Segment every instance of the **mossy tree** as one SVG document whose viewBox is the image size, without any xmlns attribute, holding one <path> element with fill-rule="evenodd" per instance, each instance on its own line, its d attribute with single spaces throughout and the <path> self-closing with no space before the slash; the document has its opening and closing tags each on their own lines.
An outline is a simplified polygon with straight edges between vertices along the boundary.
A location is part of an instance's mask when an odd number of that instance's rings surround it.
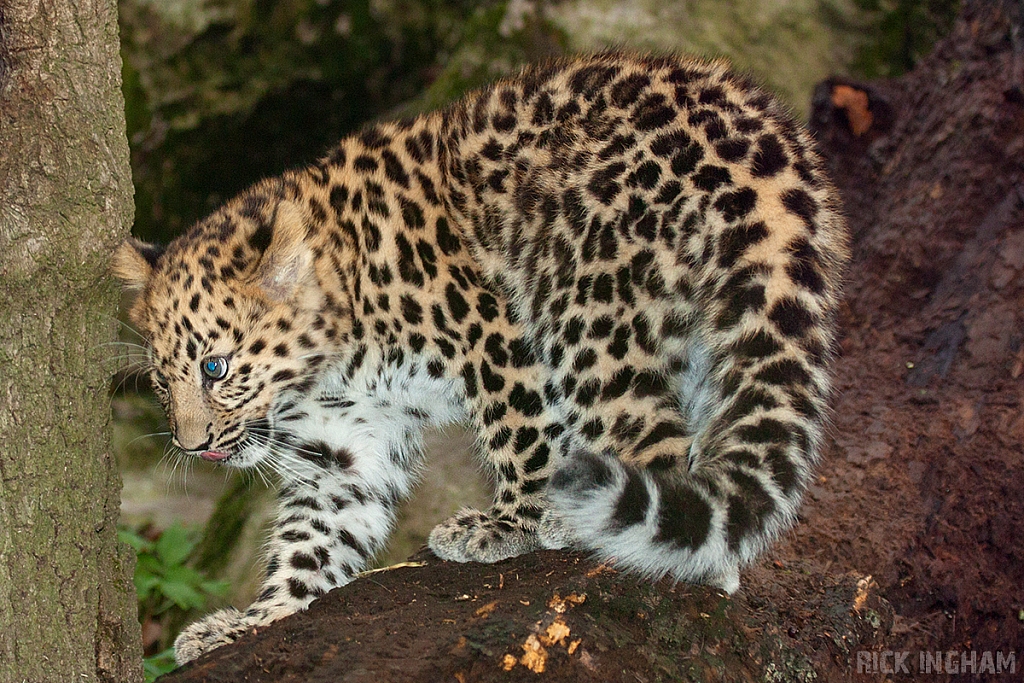
<svg viewBox="0 0 1024 683">
<path fill-rule="evenodd" d="M 141 663 L 136 606 L 130 577 L 131 559 L 116 537 L 120 481 L 107 448 L 108 398 L 104 365 L 97 356 L 104 340 L 114 339 L 116 291 L 106 276 L 108 254 L 127 232 L 132 218 L 132 190 L 121 92 L 116 6 L 114 0 L 0 3 L 0 552 L 0 681 L 141 681 Z"/>
</svg>

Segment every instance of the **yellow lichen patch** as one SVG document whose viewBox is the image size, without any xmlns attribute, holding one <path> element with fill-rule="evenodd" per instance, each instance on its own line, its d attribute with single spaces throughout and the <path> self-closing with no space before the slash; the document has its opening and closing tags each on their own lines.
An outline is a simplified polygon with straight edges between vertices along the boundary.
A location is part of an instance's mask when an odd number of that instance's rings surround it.
<svg viewBox="0 0 1024 683">
<path fill-rule="evenodd" d="M 503 658 L 501 667 L 508 672 L 518 663 L 536 673 L 544 672 L 548 655 L 547 648 L 558 645 L 564 646 L 567 638 L 572 631 L 559 614 L 540 634 L 530 634 L 522 646 L 524 653 L 518 660 L 511 654 L 506 654 Z M 577 639 L 568 646 L 567 653 L 571 656 L 580 645 L 582 639 Z"/>
<path fill-rule="evenodd" d="M 465 636 L 460 636 L 456 644 L 449 650 L 449 654 L 458 656 L 465 652 L 466 646 L 468 645 L 468 641 Z"/>
<path fill-rule="evenodd" d="M 536 673 L 544 672 L 548 656 L 547 648 L 558 646 L 566 647 L 566 643 L 571 630 L 561 615 L 571 606 L 582 604 L 586 599 L 586 595 L 573 592 L 563 598 L 556 593 L 549 601 L 547 606 L 556 614 L 547 616 L 553 620 L 541 630 L 546 618 L 537 624 L 538 633 L 530 634 L 522 646 L 524 654 L 518 658 L 511 654 L 504 655 L 501 665 L 505 671 L 510 671 L 517 663 Z M 570 655 L 574 654 L 581 643 L 581 639 L 577 639 L 568 645 L 566 652 Z M 485 605 L 478 612 L 489 608 L 493 609 L 492 605 Z"/>
<path fill-rule="evenodd" d="M 506 654 L 502 661 L 502 666 L 503 670 L 508 671 L 515 667 L 518 661 L 514 656 L 510 654 Z"/>
<path fill-rule="evenodd" d="M 559 615 L 555 620 L 540 636 L 541 643 L 548 646 L 559 644 L 569 635 L 570 631 L 569 627 L 565 624 Z"/>
<path fill-rule="evenodd" d="M 559 614 L 564 614 L 569 605 L 575 605 L 582 604 L 586 599 L 586 595 L 573 592 L 564 598 L 561 597 L 556 593 L 547 604 L 548 608 L 553 610 Z"/>
<path fill-rule="evenodd" d="M 870 574 L 857 581 L 857 591 L 853 603 L 853 610 L 856 612 L 860 612 L 868 597 L 870 590 L 874 584 L 873 578 Z"/>
<path fill-rule="evenodd" d="M 547 652 L 536 635 L 531 634 L 523 645 L 524 653 L 519 660 L 520 664 L 535 673 L 542 673 L 545 668 L 547 657 Z"/>
<path fill-rule="evenodd" d="M 585 575 L 590 578 L 606 573 L 617 573 L 617 571 L 610 566 L 606 564 L 602 563 L 593 569 L 588 571 Z"/>
<path fill-rule="evenodd" d="M 474 613 L 476 617 L 485 617 L 489 615 L 496 607 L 499 601 L 492 601 L 477 609 Z"/>
</svg>

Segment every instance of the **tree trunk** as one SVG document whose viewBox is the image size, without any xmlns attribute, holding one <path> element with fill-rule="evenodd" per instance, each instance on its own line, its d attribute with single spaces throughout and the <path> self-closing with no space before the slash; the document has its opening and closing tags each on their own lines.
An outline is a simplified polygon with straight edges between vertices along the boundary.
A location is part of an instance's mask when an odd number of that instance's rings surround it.
<svg viewBox="0 0 1024 683">
<path fill-rule="evenodd" d="M 114 0 L 0 1 L 0 342 L 0 681 L 140 681 L 140 642 L 130 575 L 131 557 L 116 538 L 120 481 L 107 446 L 109 409 L 103 343 L 114 338 L 116 289 L 106 276 L 108 255 L 131 224 L 133 208 L 120 79 L 116 6 Z"/>
</svg>

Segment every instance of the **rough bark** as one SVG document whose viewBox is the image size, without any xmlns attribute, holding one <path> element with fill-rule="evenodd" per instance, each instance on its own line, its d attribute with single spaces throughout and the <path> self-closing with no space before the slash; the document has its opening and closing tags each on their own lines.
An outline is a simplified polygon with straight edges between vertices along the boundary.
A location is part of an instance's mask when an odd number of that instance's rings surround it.
<svg viewBox="0 0 1024 683">
<path fill-rule="evenodd" d="M 140 681 L 141 657 L 134 593 L 130 579 L 132 561 L 116 538 L 120 482 L 107 448 L 108 403 L 103 342 L 114 339 L 117 292 L 106 276 L 108 254 L 131 226 L 132 195 L 121 91 L 116 6 L 113 0 L 47 1 L 0 2 L 0 369 L 0 681 Z"/>
<path fill-rule="evenodd" d="M 472 681 L 576 681 L 592 683 L 619 681 L 806 681 L 818 676 L 831 681 L 846 674 L 853 649 L 873 647 L 892 622 L 892 613 L 870 578 L 851 574 L 823 577 L 803 564 L 751 575 L 744 590 L 732 599 L 709 587 L 645 581 L 574 554 L 544 551 L 489 565 L 444 563 L 425 552 L 415 558 L 423 565 L 400 567 L 371 574 L 316 601 L 307 612 L 293 615 L 160 680 L 164 682 L 338 683 Z M 791 624 L 800 623 L 805 635 L 794 639 Z"/>
</svg>

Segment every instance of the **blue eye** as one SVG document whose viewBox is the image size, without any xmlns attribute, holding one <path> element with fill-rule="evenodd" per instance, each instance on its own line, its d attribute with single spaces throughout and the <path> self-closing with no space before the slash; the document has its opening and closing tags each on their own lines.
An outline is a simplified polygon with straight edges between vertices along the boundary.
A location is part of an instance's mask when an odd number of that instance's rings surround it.
<svg viewBox="0 0 1024 683">
<path fill-rule="evenodd" d="M 210 357 L 205 359 L 201 363 L 201 370 L 206 377 L 212 380 L 219 380 L 226 376 L 228 369 L 228 363 L 226 358 L 222 357 Z"/>
</svg>

